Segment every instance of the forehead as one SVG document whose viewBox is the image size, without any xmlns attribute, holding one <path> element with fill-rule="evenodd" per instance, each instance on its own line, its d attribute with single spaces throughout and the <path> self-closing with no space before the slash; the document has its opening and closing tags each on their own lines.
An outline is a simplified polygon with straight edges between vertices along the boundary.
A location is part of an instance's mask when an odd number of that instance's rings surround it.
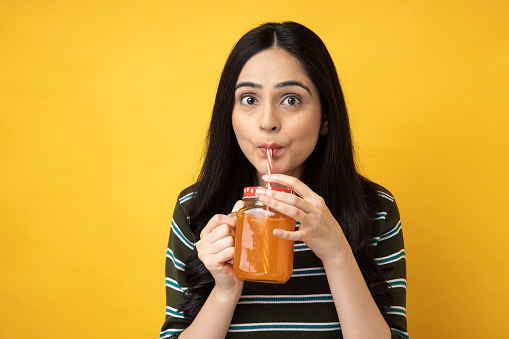
<svg viewBox="0 0 509 339">
<path fill-rule="evenodd" d="M 291 80 L 298 80 L 308 85 L 312 85 L 310 78 L 298 59 L 283 49 L 279 48 L 270 48 L 256 54 L 248 60 L 240 72 L 237 82 L 246 81 L 254 81 L 262 84 L 274 84 L 282 81 Z"/>
</svg>

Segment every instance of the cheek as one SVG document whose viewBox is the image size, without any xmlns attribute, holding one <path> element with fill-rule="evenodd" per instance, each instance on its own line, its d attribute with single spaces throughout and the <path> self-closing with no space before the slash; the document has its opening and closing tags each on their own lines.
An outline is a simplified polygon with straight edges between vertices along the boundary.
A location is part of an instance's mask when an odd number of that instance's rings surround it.
<svg viewBox="0 0 509 339">
<path fill-rule="evenodd" d="M 238 142 L 241 143 L 242 139 L 246 137 L 247 133 L 246 127 L 244 123 L 242 123 L 236 114 L 232 115 L 232 125 Z"/>
<path fill-rule="evenodd" d="M 232 114 L 232 124 L 237 141 L 240 148 L 246 157 L 249 159 L 252 151 L 250 146 L 251 144 L 251 133 L 248 122 L 247 124 L 243 119 L 239 119 L 238 115 Z"/>
<path fill-rule="evenodd" d="M 301 145 L 302 147 L 314 149 L 319 133 L 319 122 L 313 120 L 309 120 L 292 126 L 292 130 L 293 134 Z"/>
</svg>

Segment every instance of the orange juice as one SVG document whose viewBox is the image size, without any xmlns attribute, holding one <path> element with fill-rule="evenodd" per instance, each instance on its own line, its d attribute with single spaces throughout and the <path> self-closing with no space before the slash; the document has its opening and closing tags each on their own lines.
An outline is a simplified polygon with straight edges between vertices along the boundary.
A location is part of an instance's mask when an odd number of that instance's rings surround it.
<svg viewBox="0 0 509 339">
<path fill-rule="evenodd" d="M 295 231 L 295 220 L 277 211 L 267 210 L 264 206 L 259 203 L 257 198 L 251 197 L 245 200 L 246 205 L 237 214 L 236 228 L 235 251 L 233 263 L 234 272 L 240 278 L 244 280 L 274 283 L 284 283 L 291 277 L 293 266 L 294 242 L 279 238 L 273 235 L 273 230 L 277 228 L 289 231 Z"/>
</svg>

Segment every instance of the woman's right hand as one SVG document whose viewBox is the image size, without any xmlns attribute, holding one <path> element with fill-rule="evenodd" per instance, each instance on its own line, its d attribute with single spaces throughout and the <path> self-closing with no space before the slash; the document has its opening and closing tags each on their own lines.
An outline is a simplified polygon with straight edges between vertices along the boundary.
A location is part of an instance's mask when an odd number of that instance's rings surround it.
<svg viewBox="0 0 509 339">
<path fill-rule="evenodd" d="M 211 218 L 200 234 L 200 240 L 196 243 L 196 247 L 199 258 L 213 277 L 216 285 L 215 288 L 231 293 L 233 292 L 240 296 L 244 282 L 235 275 L 232 265 L 227 263 L 234 258 L 235 229 L 236 223 L 235 218 L 222 214 L 218 214 Z M 238 201 L 235 205 L 232 211 L 236 213 L 243 205 L 243 201 Z"/>
</svg>

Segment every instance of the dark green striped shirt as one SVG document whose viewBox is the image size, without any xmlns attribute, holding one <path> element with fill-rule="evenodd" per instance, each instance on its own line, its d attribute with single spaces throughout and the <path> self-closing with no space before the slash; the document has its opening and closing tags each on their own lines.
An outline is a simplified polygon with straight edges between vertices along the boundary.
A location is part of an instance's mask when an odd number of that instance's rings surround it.
<svg viewBox="0 0 509 339">
<path fill-rule="evenodd" d="M 342 338 L 340 325 L 323 266 L 320 259 L 302 242 L 295 242 L 294 251 L 294 267 L 292 276 L 284 285 L 244 282 L 243 293 L 236 307 L 226 338 L 242 338 L 246 339 L 257 338 L 307 338 Z M 373 252 L 376 262 L 384 273 L 387 282 L 393 290 L 395 295 L 394 303 L 388 311 L 388 323 L 392 332 L 392 338 L 408 338 L 406 316 L 406 270 L 405 253 L 399 212 L 392 194 L 381 186 L 377 186 L 379 199 L 379 209 L 373 217 L 375 221 L 375 235 L 372 239 L 370 247 Z M 189 227 L 187 213 L 188 201 L 194 197 L 192 186 L 180 193 L 173 215 L 166 258 L 166 319 L 160 333 L 160 339 L 177 337 L 190 324 L 178 310 L 179 301 L 187 288 L 187 283 L 184 277 L 185 259 L 194 246 L 194 237 Z"/>
</svg>

